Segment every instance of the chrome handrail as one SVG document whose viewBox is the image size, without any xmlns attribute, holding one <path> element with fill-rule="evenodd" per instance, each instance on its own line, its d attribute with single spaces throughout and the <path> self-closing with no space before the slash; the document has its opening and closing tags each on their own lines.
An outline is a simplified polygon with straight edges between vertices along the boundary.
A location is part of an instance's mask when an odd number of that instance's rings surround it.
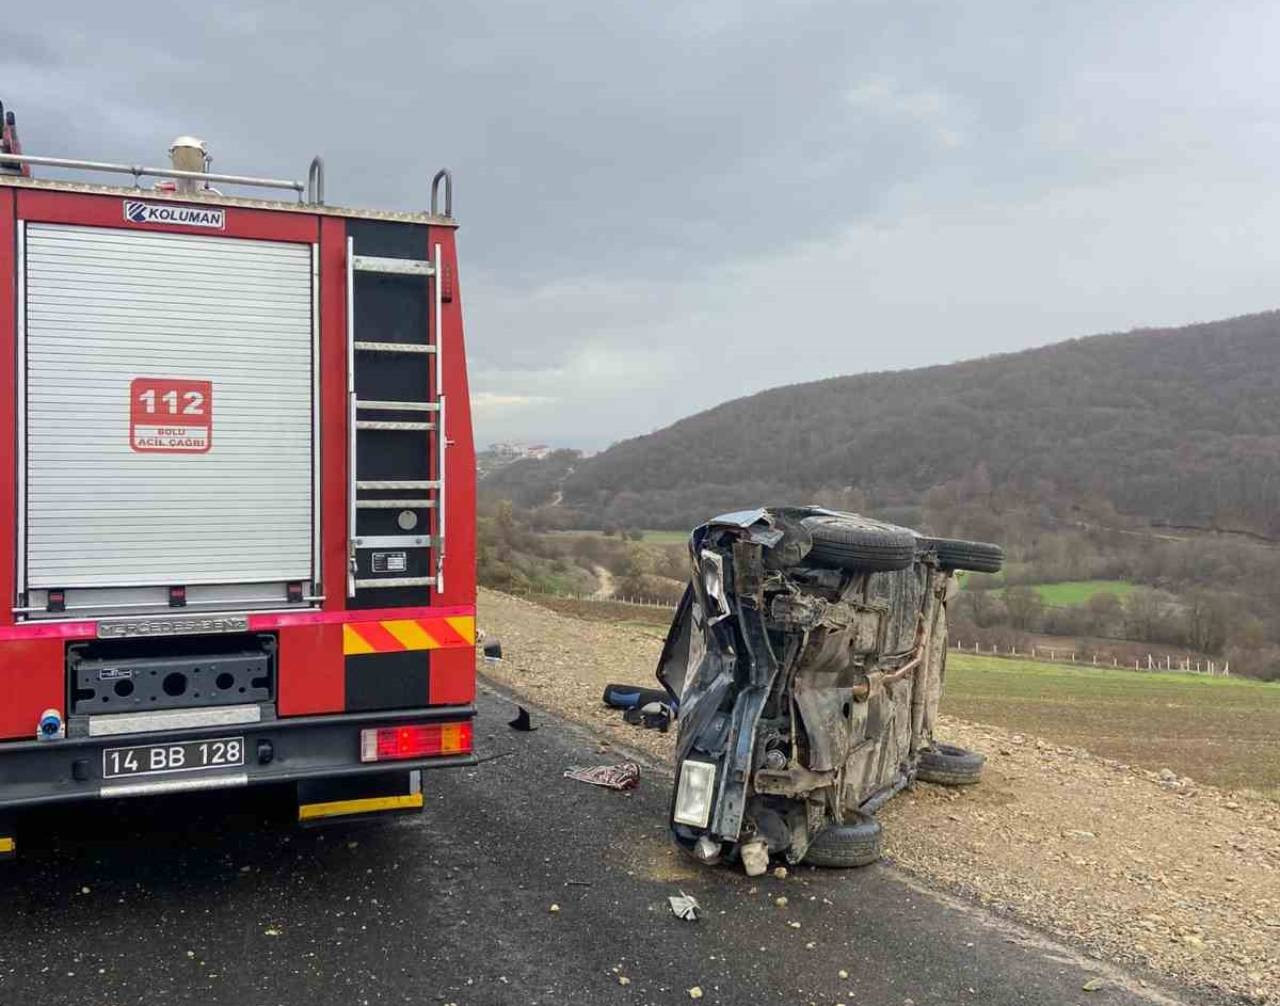
<svg viewBox="0 0 1280 1006">
<path fill-rule="evenodd" d="M 127 164 L 22 154 L 5 154 L 2 159 L 7 163 L 13 163 L 132 175 L 136 188 L 141 177 L 153 177 L 211 182 L 257 187 L 285 189 L 298 193 L 300 200 L 307 191 L 307 186 L 300 182 L 291 180 L 187 171 Z M 321 165 L 320 178 L 321 195 L 323 182 Z"/>
</svg>

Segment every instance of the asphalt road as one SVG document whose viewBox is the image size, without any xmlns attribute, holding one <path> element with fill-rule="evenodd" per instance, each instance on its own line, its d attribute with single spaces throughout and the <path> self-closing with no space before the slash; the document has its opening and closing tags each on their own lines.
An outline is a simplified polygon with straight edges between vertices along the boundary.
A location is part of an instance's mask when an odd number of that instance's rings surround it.
<svg viewBox="0 0 1280 1006">
<path fill-rule="evenodd" d="M 885 865 L 852 872 L 796 869 L 786 878 L 747 878 L 734 869 L 707 869 L 684 861 L 666 841 L 667 778 L 646 768 L 639 791 L 625 795 L 565 780 L 564 767 L 610 760 L 590 735 L 536 712 L 540 729 L 527 735 L 507 730 L 508 703 L 483 694 L 477 736 L 485 762 L 471 770 L 429 774 L 425 814 L 384 824 L 301 831 L 291 827 L 282 793 L 242 792 L 42 813 L 24 820 L 20 860 L 0 867 L 0 1004 L 322 1004 L 595 1004 L 688 1003 L 696 985 L 705 1004 L 1081 1004 L 1185 1003 L 974 909 L 926 891 Z M 666 898 L 682 890 L 698 898 L 706 914 L 695 924 L 675 919 Z M 1082 986 L 1100 976 L 1104 987 L 1086 992 Z"/>
</svg>

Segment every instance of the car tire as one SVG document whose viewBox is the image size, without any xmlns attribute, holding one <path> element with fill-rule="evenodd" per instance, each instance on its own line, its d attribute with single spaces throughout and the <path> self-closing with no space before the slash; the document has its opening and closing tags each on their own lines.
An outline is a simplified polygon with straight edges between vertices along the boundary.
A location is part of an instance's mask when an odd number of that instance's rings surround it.
<svg viewBox="0 0 1280 1006">
<path fill-rule="evenodd" d="M 1002 547 L 991 543 L 941 538 L 921 538 L 920 545 L 926 551 L 934 551 L 940 564 L 945 569 L 954 569 L 988 573 L 997 573 L 1003 568 L 1004 554 Z"/>
<path fill-rule="evenodd" d="M 918 761 L 917 778 L 922 781 L 949 786 L 961 786 L 976 784 L 980 779 L 985 759 L 983 755 L 952 744 L 934 742 L 931 747 L 923 750 Z"/>
<path fill-rule="evenodd" d="M 867 814 L 855 812 L 844 824 L 830 824 L 815 836 L 803 858 L 803 862 L 812 866 L 837 868 L 854 868 L 866 866 L 878 861 L 882 854 L 882 827 L 879 821 Z"/>
<path fill-rule="evenodd" d="M 916 547 L 914 535 L 905 529 L 862 519 L 855 516 L 815 515 L 804 519 L 802 525 L 812 538 L 812 546 L 801 562 L 806 565 L 817 565 L 857 571 L 894 571 L 908 568 L 914 560 Z"/>
</svg>

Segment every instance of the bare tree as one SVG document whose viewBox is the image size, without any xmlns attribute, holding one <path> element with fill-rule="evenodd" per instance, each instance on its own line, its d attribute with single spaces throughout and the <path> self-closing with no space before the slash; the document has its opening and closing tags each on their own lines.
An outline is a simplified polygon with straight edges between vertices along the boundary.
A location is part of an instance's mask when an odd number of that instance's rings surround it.
<svg viewBox="0 0 1280 1006">
<path fill-rule="evenodd" d="M 1127 596 L 1124 606 L 1124 616 L 1127 633 L 1133 638 L 1149 642 L 1155 640 L 1163 613 L 1164 605 L 1155 591 L 1145 588 L 1137 588 Z"/>
<path fill-rule="evenodd" d="M 1231 611 L 1225 600 L 1219 596 L 1205 591 L 1197 591 L 1189 596 L 1187 601 L 1185 629 L 1187 647 L 1211 655 L 1221 653 L 1227 641 Z"/>
<path fill-rule="evenodd" d="M 1043 611 L 1044 604 L 1039 594 L 1034 588 L 1027 586 L 1013 586 L 1004 590 L 1004 600 L 1010 623 L 1014 628 L 1028 632 L 1037 626 Z"/>
</svg>

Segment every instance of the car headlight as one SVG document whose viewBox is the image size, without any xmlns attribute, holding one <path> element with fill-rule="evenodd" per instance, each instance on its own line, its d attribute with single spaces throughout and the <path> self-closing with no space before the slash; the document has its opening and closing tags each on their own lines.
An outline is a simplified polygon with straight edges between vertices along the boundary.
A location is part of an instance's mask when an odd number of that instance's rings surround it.
<svg viewBox="0 0 1280 1006">
<path fill-rule="evenodd" d="M 716 767 L 713 763 L 689 759 L 682 763 L 677 789 L 673 820 L 677 823 L 702 828 L 707 827 L 713 798 Z"/>
</svg>

